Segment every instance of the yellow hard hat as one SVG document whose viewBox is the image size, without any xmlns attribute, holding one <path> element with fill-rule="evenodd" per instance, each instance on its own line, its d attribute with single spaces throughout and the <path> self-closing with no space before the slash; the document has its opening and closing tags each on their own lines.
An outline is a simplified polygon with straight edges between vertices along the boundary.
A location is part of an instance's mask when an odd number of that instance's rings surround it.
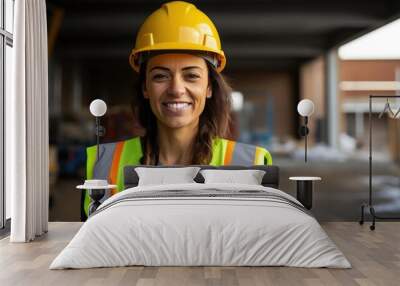
<svg viewBox="0 0 400 286">
<path fill-rule="evenodd" d="M 216 28 L 211 20 L 202 12 L 196 8 L 193 4 L 181 1 L 172 1 L 164 4 L 146 19 L 140 28 L 136 40 L 136 44 L 130 55 L 129 61 L 134 70 L 139 72 L 140 60 L 140 55 L 146 52 L 172 50 L 184 50 L 196 52 L 203 52 L 216 58 L 216 69 L 219 73 L 224 69 L 226 62 L 225 54 L 221 48 L 220 39 Z"/>
</svg>

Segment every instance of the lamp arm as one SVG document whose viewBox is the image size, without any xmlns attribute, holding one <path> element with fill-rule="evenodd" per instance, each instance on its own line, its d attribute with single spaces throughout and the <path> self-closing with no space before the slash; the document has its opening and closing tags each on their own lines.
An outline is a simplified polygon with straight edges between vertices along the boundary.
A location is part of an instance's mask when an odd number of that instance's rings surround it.
<svg viewBox="0 0 400 286">
<path fill-rule="evenodd" d="M 306 129 L 305 136 L 305 162 L 307 162 L 307 143 L 308 127 L 308 116 L 306 116 L 305 119 L 305 125 Z"/>
<path fill-rule="evenodd" d="M 96 115 L 96 140 L 97 144 L 96 155 L 96 161 L 100 160 L 99 159 L 99 149 L 100 135 L 99 130 L 100 132 L 100 117 L 97 117 Z"/>
</svg>

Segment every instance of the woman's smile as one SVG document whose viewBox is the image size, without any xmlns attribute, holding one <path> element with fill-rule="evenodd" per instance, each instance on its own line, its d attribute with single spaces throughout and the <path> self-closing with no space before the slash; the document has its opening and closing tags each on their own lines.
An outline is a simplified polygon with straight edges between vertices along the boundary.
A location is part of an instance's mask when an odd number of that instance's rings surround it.
<svg viewBox="0 0 400 286">
<path fill-rule="evenodd" d="M 177 102 L 172 101 L 168 102 L 163 102 L 162 105 L 164 108 L 164 112 L 167 112 L 169 115 L 174 116 L 179 116 L 183 114 L 183 113 L 187 111 L 192 110 L 193 104 L 189 102 Z"/>
</svg>

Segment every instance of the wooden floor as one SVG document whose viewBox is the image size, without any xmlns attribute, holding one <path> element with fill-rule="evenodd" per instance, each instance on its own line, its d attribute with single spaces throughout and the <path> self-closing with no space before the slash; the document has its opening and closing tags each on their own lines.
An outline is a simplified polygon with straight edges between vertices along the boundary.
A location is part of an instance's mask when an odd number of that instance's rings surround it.
<svg viewBox="0 0 400 286">
<path fill-rule="evenodd" d="M 322 225 L 332 239 L 344 253 L 352 264 L 353 268 L 348 270 L 334 269 L 315 269 L 280 267 L 130 267 L 77 270 L 48 270 L 50 263 L 79 229 L 82 223 L 74 223 L 59 222 L 50 224 L 49 233 L 31 243 L 9 243 L 9 237 L 0 241 L 0 286 L 33 285 L 138 285 L 142 286 L 163 285 L 171 286 L 186 285 L 225 285 L 229 286 L 240 285 L 336 285 L 400 285 L 400 222 L 378 222 L 376 231 L 369 231 L 369 224 L 361 226 L 355 222 L 338 222 L 322 223 Z"/>
</svg>

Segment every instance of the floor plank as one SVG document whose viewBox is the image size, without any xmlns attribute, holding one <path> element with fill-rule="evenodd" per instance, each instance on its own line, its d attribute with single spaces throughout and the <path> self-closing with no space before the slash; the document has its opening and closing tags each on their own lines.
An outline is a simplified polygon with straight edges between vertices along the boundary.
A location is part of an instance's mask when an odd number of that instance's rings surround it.
<svg viewBox="0 0 400 286">
<path fill-rule="evenodd" d="M 49 226 L 49 232 L 45 235 L 30 243 L 10 243 L 8 238 L 0 240 L 0 286 L 11 285 L 114 285 L 159 286 L 178 286 L 182 285 L 205 286 L 225 285 L 231 286 L 299 285 L 309 286 L 320 285 L 339 285 L 384 286 L 398 285 L 398 273 L 400 273 L 400 222 L 378 222 L 376 231 L 370 231 L 368 224 L 361 226 L 354 222 L 330 222 L 322 223 L 323 228 L 343 252 L 352 264 L 353 269 L 317 269 L 282 267 L 145 267 L 141 266 L 76 270 L 62 270 L 52 271 L 48 269 L 51 262 L 66 245 L 80 228 L 82 223 L 78 222 L 52 222 Z"/>
</svg>

